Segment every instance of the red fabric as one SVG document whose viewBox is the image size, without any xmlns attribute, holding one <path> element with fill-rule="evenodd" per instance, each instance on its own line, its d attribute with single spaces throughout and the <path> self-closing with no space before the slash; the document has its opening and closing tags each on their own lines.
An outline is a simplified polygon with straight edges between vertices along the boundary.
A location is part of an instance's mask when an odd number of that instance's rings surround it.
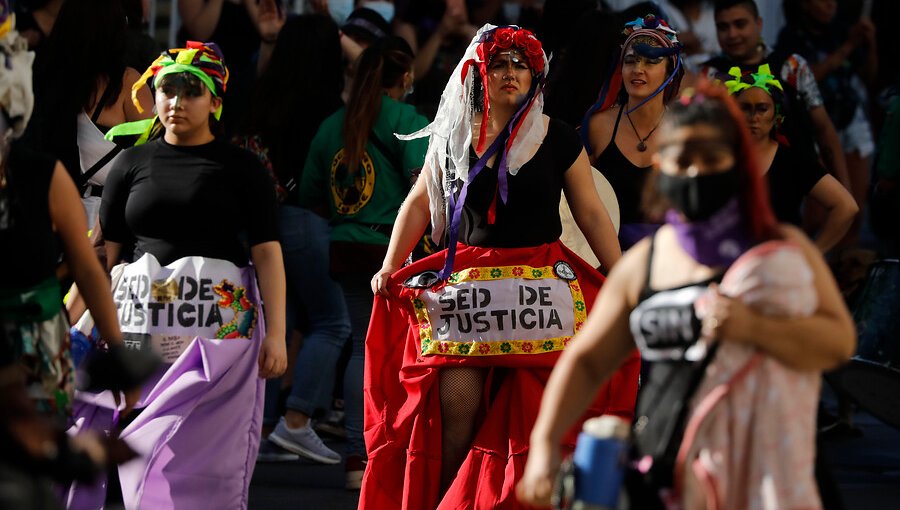
<svg viewBox="0 0 900 510">
<path fill-rule="evenodd" d="M 366 342 L 365 391 L 365 433 L 369 462 L 364 478 L 359 509 L 508 509 L 523 508 L 515 498 L 514 489 L 523 472 L 528 449 L 528 439 L 537 415 L 545 384 L 560 352 L 474 357 L 452 356 L 421 356 L 415 315 L 408 295 L 416 291 L 400 286 L 407 278 L 427 270 L 439 271 L 443 267 L 445 252 L 440 252 L 399 271 L 391 278 L 389 299 L 376 296 Z M 439 502 L 441 458 L 441 415 L 437 375 L 442 366 L 510 367 L 494 398 L 489 402 L 470 451 L 453 484 Z M 559 242 L 530 248 L 487 249 L 458 245 L 455 268 L 516 265 L 546 266 L 564 259 L 574 269 L 587 303 L 593 303 L 603 277 Z M 604 414 L 613 414 L 632 420 L 636 396 L 640 361 L 636 352 L 598 393 L 595 402 L 583 418 Z M 563 448 L 571 452 L 574 448 L 579 422 L 566 437 Z"/>
</svg>

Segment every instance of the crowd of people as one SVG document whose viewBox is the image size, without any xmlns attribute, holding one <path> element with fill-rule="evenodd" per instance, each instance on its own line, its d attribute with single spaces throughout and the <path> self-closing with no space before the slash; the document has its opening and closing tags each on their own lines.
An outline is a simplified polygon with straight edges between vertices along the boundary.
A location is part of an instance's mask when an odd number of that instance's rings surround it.
<svg viewBox="0 0 900 510">
<path fill-rule="evenodd" d="M 163 49 L 145 31 L 146 12 L 135 0 L 0 0 L 0 268 L 0 435 L 2 443 L 0 506 L 14 508 L 246 508 L 254 463 L 306 460 L 345 466 L 347 490 L 360 490 L 360 508 L 517 508 L 549 506 L 562 456 L 572 452 L 582 421 L 611 414 L 635 424 L 624 492 L 631 508 L 842 508 L 824 458 L 816 453 L 817 421 L 836 420 L 851 429 L 847 401 L 836 418 L 819 405 L 822 373 L 839 367 L 853 355 L 857 339 L 850 310 L 865 274 L 861 261 L 898 255 L 896 138 L 900 76 L 885 60 L 896 46 L 881 25 L 897 7 L 879 1 L 783 0 L 784 24 L 776 40 L 764 41 L 762 12 L 754 0 L 632 2 L 451 0 L 180 0 L 180 47 Z M 561 200 L 566 202 L 588 246 L 579 253 L 562 244 Z M 614 219 L 594 181 L 611 184 L 618 210 Z M 343 457 L 322 440 L 346 440 Z"/>
</svg>

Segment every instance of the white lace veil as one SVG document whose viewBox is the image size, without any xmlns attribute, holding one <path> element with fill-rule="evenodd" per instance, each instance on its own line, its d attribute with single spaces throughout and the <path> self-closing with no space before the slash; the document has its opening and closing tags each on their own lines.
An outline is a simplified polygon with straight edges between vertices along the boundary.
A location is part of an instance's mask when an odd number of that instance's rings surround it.
<svg viewBox="0 0 900 510">
<path fill-rule="evenodd" d="M 428 191 L 432 228 L 432 237 L 438 244 L 442 243 L 447 226 L 447 204 L 453 190 L 452 186 L 457 180 L 466 181 L 469 170 L 469 151 L 472 141 L 472 120 L 474 112 L 473 95 L 474 79 L 480 79 L 477 63 L 481 62 L 477 50 L 484 34 L 498 27 L 487 23 L 475 35 L 444 89 L 434 121 L 423 129 L 409 135 L 395 134 L 399 140 L 409 140 L 430 136 L 424 164 L 425 171 L 429 172 Z M 537 94 L 529 110 L 523 113 L 525 117 L 508 153 L 507 164 L 509 174 L 516 175 L 520 168 L 534 156 L 546 136 L 546 126 L 543 119 L 543 94 L 538 86 Z M 544 65 L 543 76 L 549 72 L 549 60 L 543 53 Z"/>
</svg>

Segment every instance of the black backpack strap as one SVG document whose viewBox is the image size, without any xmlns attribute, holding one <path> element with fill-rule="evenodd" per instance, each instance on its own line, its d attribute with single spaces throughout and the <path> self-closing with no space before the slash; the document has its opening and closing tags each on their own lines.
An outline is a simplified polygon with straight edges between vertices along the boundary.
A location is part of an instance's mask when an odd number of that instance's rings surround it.
<svg viewBox="0 0 900 510">
<path fill-rule="evenodd" d="M 83 194 L 88 184 L 88 181 L 116 156 L 124 149 L 120 146 L 117 145 L 93 165 L 79 176 L 76 183 L 78 186 L 81 193 Z"/>
</svg>

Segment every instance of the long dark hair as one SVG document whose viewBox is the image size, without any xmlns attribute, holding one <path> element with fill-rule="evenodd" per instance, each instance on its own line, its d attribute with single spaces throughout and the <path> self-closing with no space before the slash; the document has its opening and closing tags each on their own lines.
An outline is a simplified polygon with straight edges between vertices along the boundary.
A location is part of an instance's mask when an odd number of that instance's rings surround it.
<svg viewBox="0 0 900 510">
<path fill-rule="evenodd" d="M 35 61 L 34 86 L 36 108 L 24 139 L 25 143 L 50 153 L 60 159 L 73 177 L 80 175 L 80 163 L 77 144 L 77 116 L 83 109 L 89 114 L 103 92 L 97 88 L 98 82 L 105 81 L 110 97 L 117 98 L 121 91 L 125 57 L 126 20 L 121 0 L 67 0 L 62 6 L 51 33 Z"/>
<path fill-rule="evenodd" d="M 310 143 L 322 121 L 342 106 L 340 95 L 343 85 L 343 74 L 338 26 L 328 15 L 310 14 L 288 18 L 280 32 L 268 66 L 259 78 L 253 93 L 252 106 L 242 130 L 246 135 L 260 135 L 267 147 L 276 174 L 283 184 L 299 175 L 308 152 Z"/>
<path fill-rule="evenodd" d="M 97 81 L 103 79 L 114 93 L 121 90 L 125 64 L 126 17 L 121 0 L 67 0 L 62 6 L 46 45 L 40 54 L 37 72 L 40 77 L 42 100 L 55 101 L 61 115 L 77 115 L 82 109 L 87 111 L 99 100 Z"/>
<path fill-rule="evenodd" d="M 401 83 L 404 74 L 412 70 L 413 56 L 407 43 L 398 37 L 386 37 L 363 51 L 356 64 L 355 78 L 352 86 L 343 128 L 344 150 L 344 161 L 350 173 L 356 172 L 361 161 L 370 132 L 380 112 L 382 95 L 385 89 L 393 87 Z"/>
</svg>

